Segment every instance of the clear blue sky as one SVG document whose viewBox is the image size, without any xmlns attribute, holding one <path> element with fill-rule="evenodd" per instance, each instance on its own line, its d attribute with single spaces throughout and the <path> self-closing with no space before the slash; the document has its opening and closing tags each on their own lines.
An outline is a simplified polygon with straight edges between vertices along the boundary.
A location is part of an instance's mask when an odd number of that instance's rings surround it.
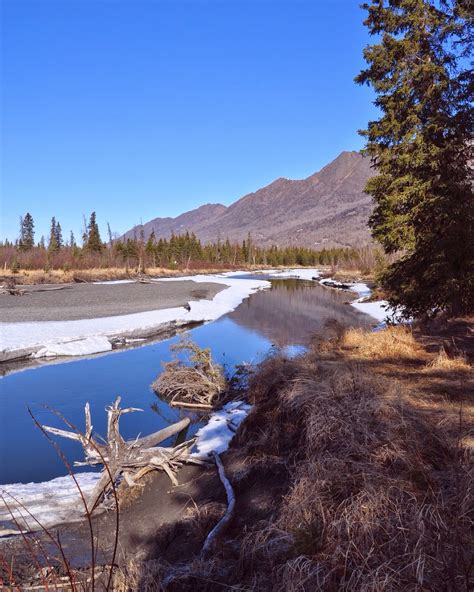
<svg viewBox="0 0 474 592">
<path fill-rule="evenodd" d="M 51 215 L 60 220 L 65 235 L 72 229 L 79 237 L 83 215 L 95 210 L 104 236 L 108 220 L 113 230 L 121 233 L 135 224 L 159 216 L 173 216 L 208 202 L 230 203 L 279 177 L 302 178 L 315 172 L 343 150 L 360 149 L 364 143 L 357 133 L 374 114 L 371 90 L 354 85 L 353 79 L 363 65 L 362 50 L 369 41 L 358 0 L 255 1 L 65 0 L 2 0 L 2 238 L 16 238 L 19 216 L 30 210 L 36 222 L 37 240 L 48 231 Z"/>
</svg>

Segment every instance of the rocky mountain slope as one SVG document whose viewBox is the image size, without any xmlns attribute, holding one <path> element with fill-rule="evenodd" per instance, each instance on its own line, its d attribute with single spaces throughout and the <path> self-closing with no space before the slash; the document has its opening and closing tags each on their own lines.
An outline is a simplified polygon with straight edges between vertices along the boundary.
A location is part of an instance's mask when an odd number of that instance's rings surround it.
<svg viewBox="0 0 474 592">
<path fill-rule="evenodd" d="M 247 238 L 249 231 L 254 242 L 263 245 L 301 245 L 319 248 L 323 246 L 359 246 L 370 242 L 370 234 L 366 224 L 372 208 L 370 197 L 363 190 L 371 172 L 369 160 L 357 152 L 342 152 L 337 158 L 318 172 L 303 180 L 278 179 L 269 185 L 245 196 L 227 207 L 221 204 L 207 204 L 174 218 L 156 218 L 142 225 L 145 238 L 154 230 L 157 238 L 170 236 L 172 232 L 178 234 L 186 231 L 193 232 L 205 243 L 228 238 L 232 241 L 241 241 Z M 142 226 L 136 226 L 126 233 L 126 237 L 139 236 Z"/>
</svg>

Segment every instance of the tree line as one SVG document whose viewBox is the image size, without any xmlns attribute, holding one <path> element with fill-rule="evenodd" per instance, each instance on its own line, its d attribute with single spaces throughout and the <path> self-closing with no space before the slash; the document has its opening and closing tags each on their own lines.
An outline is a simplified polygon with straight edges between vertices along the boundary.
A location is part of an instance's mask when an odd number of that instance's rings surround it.
<svg viewBox="0 0 474 592">
<path fill-rule="evenodd" d="M 95 212 L 91 213 L 89 220 L 84 226 L 82 246 L 78 245 L 71 231 L 68 241 L 64 239 L 61 226 L 56 217 L 52 217 L 48 242 L 42 236 L 36 244 L 33 216 L 28 212 L 20 220 L 20 233 L 15 243 L 5 242 L 0 244 L 0 253 L 3 259 L 2 264 L 14 269 L 81 269 L 89 267 L 122 267 L 143 272 L 150 268 L 191 269 L 198 267 L 219 267 L 299 265 L 303 266 L 353 264 L 358 263 L 358 267 L 371 267 L 382 257 L 381 252 L 374 252 L 373 248 L 360 249 L 348 248 L 329 248 L 315 249 L 299 246 L 275 246 L 265 247 L 255 244 L 250 233 L 243 242 L 220 241 L 203 244 L 194 233 L 173 234 L 168 238 L 157 238 L 153 230 L 145 241 L 143 231 L 132 238 L 114 238 L 108 224 L 108 241 L 102 240 Z"/>
</svg>

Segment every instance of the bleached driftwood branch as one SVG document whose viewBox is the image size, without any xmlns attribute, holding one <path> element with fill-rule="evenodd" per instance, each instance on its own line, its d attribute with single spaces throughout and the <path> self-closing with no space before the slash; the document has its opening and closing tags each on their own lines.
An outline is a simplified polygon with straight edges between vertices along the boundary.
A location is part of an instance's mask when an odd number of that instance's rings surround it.
<svg viewBox="0 0 474 592">
<path fill-rule="evenodd" d="M 226 492 L 228 505 L 225 514 L 209 533 L 204 543 L 201 554 L 203 558 L 207 557 L 219 537 L 226 528 L 233 517 L 235 506 L 235 495 L 231 484 L 225 473 L 224 466 L 218 454 L 214 450 L 212 454 L 218 469 L 218 472 L 220 479 L 224 486 Z"/>
<path fill-rule="evenodd" d="M 115 482 L 122 476 L 129 486 L 134 486 L 139 479 L 152 470 L 163 470 L 168 476 L 173 484 L 177 484 L 175 473 L 183 462 L 191 461 L 190 454 L 195 439 L 188 440 L 172 448 L 156 446 L 171 436 L 180 432 L 188 426 L 190 422 L 189 418 L 185 418 L 150 435 L 125 442 L 120 433 L 119 426 L 120 417 L 124 414 L 143 410 L 135 408 L 120 409 L 120 396 L 114 403 L 106 408 L 107 414 L 107 441 L 103 444 L 96 441 L 91 434 L 93 429 L 89 403 L 85 404 L 85 432 L 69 431 L 48 426 L 42 426 L 44 430 L 52 434 L 80 442 L 84 450 L 85 462 L 75 463 L 76 466 L 103 464 L 108 466 L 108 470 L 104 468 L 100 477 L 87 502 L 88 511 L 92 511 L 97 505 L 112 489 Z"/>
</svg>

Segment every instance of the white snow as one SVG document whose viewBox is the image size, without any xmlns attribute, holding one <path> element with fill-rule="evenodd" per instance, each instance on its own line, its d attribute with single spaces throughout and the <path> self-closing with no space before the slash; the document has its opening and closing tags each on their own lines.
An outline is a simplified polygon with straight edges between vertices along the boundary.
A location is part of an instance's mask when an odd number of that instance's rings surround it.
<svg viewBox="0 0 474 592">
<path fill-rule="evenodd" d="M 131 331 L 157 329 L 168 322 L 175 322 L 179 326 L 192 322 L 211 321 L 233 310 L 246 298 L 255 291 L 270 287 L 270 283 L 264 280 L 231 278 L 224 275 L 198 275 L 178 278 L 167 278 L 158 281 L 169 281 L 192 280 L 196 282 L 215 282 L 228 286 L 211 300 L 189 301 L 190 311 L 180 307 L 124 315 L 82 320 L 35 322 L 0 323 L 0 354 L 37 346 L 41 350 L 36 353 L 36 357 L 65 355 L 70 356 L 86 355 L 110 350 L 112 345 L 106 343 L 109 339 Z"/>
<path fill-rule="evenodd" d="M 320 277 L 320 271 L 315 268 L 293 268 L 289 269 L 277 269 L 261 270 L 252 273 L 266 275 L 273 277 L 277 279 L 290 279 L 292 278 L 304 280 L 312 280 Z"/>
<path fill-rule="evenodd" d="M 227 403 L 219 410 L 212 414 L 207 424 L 198 430 L 196 435 L 197 439 L 195 444 L 198 456 L 204 456 L 208 455 L 213 451 L 220 453 L 227 449 L 234 435 L 235 430 L 247 415 L 252 406 L 241 401 Z M 229 422 L 234 428 L 229 427 Z"/>
<path fill-rule="evenodd" d="M 95 335 L 86 338 L 48 344 L 33 355 L 34 358 L 64 356 L 71 356 L 86 355 L 104 352 L 112 350 L 112 346 L 109 340 L 103 335 Z"/>
<path fill-rule="evenodd" d="M 350 304 L 358 310 L 372 317 L 380 322 L 384 322 L 387 317 L 391 317 L 391 310 L 386 300 L 371 302 L 364 302 L 363 299 L 357 299 Z"/>
<path fill-rule="evenodd" d="M 0 536 L 11 534 L 18 529 L 28 531 L 40 530 L 42 526 L 47 528 L 63 522 L 82 520 L 85 512 L 83 504 L 77 487 L 71 476 L 59 477 L 46 482 L 38 483 L 0 485 Z M 89 494 L 99 479 L 100 473 L 85 472 L 74 475 L 82 491 L 85 495 Z"/>
</svg>

